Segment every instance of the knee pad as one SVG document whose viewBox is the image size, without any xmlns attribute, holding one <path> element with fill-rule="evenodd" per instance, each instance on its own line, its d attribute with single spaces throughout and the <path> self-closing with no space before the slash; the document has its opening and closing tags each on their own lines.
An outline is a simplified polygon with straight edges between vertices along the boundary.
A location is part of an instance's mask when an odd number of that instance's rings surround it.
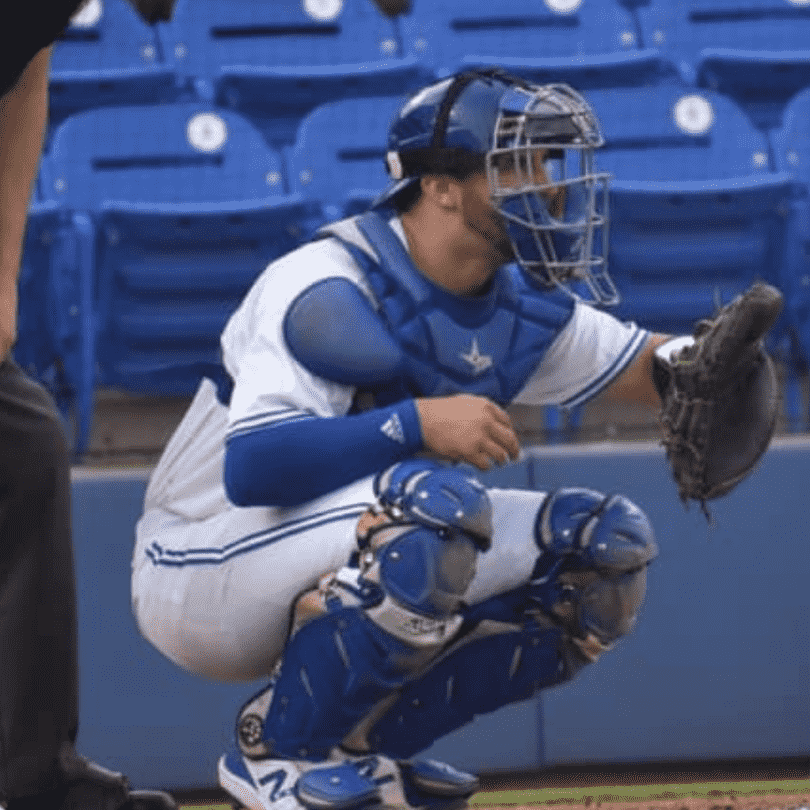
<svg viewBox="0 0 810 810">
<path fill-rule="evenodd" d="M 549 494 L 538 513 L 535 535 L 540 550 L 559 558 L 575 554 L 584 564 L 620 571 L 627 571 L 645 565 L 658 554 L 652 527 L 645 513 L 631 501 L 622 495 L 607 495 L 585 488 L 562 488 Z"/>
<path fill-rule="evenodd" d="M 380 588 L 378 604 L 367 604 L 366 614 L 379 626 L 400 639 L 417 646 L 445 643 L 462 621 L 458 613 L 464 595 L 475 574 L 477 553 L 490 547 L 492 530 L 492 506 L 486 490 L 477 479 L 458 470 L 442 467 L 433 461 L 413 460 L 395 465 L 376 478 L 375 489 L 381 507 L 391 521 L 374 529 L 374 536 L 361 538 L 362 553 L 359 558 L 361 579 Z"/>
<path fill-rule="evenodd" d="M 397 522 L 413 523 L 438 530 L 453 530 L 461 532 L 470 537 L 483 552 L 491 546 L 492 526 L 492 506 L 485 487 L 474 476 L 459 469 L 446 467 L 430 460 L 414 459 L 393 465 L 375 478 L 374 491 L 380 504 Z"/>
<path fill-rule="evenodd" d="M 592 490 L 568 488 L 551 493 L 540 510 L 536 526 L 536 539 L 542 552 L 530 583 L 531 597 L 546 613 L 559 619 L 575 635 L 593 634 L 602 644 L 609 645 L 633 628 L 646 591 L 646 566 L 657 556 L 658 550 L 651 524 L 642 510 L 621 494 L 606 496 Z"/>
</svg>

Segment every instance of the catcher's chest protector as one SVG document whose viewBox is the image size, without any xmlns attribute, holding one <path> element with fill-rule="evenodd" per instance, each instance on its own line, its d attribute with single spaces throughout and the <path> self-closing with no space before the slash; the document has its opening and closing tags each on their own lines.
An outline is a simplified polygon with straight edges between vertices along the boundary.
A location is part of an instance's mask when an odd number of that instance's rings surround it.
<svg viewBox="0 0 810 810">
<path fill-rule="evenodd" d="M 376 314 L 369 308 L 365 317 L 383 321 L 388 347 L 379 345 L 379 326 L 369 325 L 367 334 L 374 334 L 375 341 L 362 341 L 374 355 L 388 357 L 387 368 L 380 368 L 379 379 L 362 381 L 362 388 L 371 391 L 378 406 L 400 400 L 406 396 L 445 396 L 463 392 L 481 395 L 505 405 L 521 390 L 549 347 L 573 315 L 574 301 L 562 290 L 542 290 L 531 285 L 513 264 L 499 271 L 490 290 L 484 296 L 458 297 L 438 287 L 417 270 L 399 238 L 377 212 L 369 212 L 354 219 L 355 224 L 376 252 L 378 261 L 334 231 L 330 233 L 347 248 L 365 275 L 379 306 Z M 294 335 L 290 346 L 300 362 L 312 367 L 297 349 Z"/>
</svg>

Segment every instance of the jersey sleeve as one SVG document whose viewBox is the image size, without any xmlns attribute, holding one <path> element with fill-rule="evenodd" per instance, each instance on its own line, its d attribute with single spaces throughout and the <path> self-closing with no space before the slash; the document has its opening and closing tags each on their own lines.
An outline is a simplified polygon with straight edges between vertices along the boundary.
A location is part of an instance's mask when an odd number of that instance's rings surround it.
<svg viewBox="0 0 810 810">
<path fill-rule="evenodd" d="M 283 333 L 284 317 L 291 302 L 311 284 L 328 275 L 342 276 L 358 284 L 357 274 L 345 252 L 337 245 L 325 241 L 307 245 L 271 264 L 257 281 L 227 325 L 222 337 L 223 361 L 234 383 L 229 410 L 228 438 L 258 429 L 308 418 L 346 415 L 351 406 L 355 391 L 353 387 L 336 383 L 314 375 L 293 357 L 287 347 Z"/>
<path fill-rule="evenodd" d="M 651 334 L 633 322 L 623 322 L 609 314 L 578 301 L 571 319 L 553 343 L 532 375 L 513 401 L 517 404 L 534 405 L 556 405 L 569 409 L 582 405 L 606 389 L 634 360 Z"/>
</svg>

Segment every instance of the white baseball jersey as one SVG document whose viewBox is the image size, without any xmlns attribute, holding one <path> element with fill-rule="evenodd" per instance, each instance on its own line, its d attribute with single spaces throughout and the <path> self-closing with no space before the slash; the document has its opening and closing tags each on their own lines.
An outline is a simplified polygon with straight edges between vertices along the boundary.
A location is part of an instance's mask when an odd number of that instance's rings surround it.
<svg viewBox="0 0 810 810">
<path fill-rule="evenodd" d="M 313 586 L 321 575 L 344 565 L 354 547 L 356 520 L 373 500 L 370 478 L 361 480 L 297 507 L 237 507 L 228 500 L 223 481 L 226 440 L 247 432 L 308 419 L 346 416 L 353 404 L 355 389 L 312 374 L 288 352 L 283 332 L 285 314 L 292 301 L 318 281 L 335 276 L 350 281 L 374 303 L 373 294 L 350 254 L 337 240 L 327 239 L 305 245 L 268 265 L 228 323 L 222 336 L 223 362 L 234 383 L 229 406 L 218 401 L 213 383 L 204 379 L 186 415 L 169 442 L 149 481 L 133 561 L 133 605 L 142 633 L 179 666 L 221 680 L 253 679 L 269 673 L 284 648 L 292 602 L 301 592 Z M 603 390 L 631 363 L 647 339 L 647 331 L 577 302 L 572 315 L 513 401 L 520 404 L 576 406 Z M 492 490 L 496 529 L 492 550 L 483 556 L 467 599 L 474 602 L 524 583 L 537 555 L 531 527 L 544 494 L 511 490 Z M 360 232 L 349 221 L 340 224 L 342 237 L 373 253 Z M 400 222 L 394 218 L 390 226 L 408 247 Z"/>
</svg>

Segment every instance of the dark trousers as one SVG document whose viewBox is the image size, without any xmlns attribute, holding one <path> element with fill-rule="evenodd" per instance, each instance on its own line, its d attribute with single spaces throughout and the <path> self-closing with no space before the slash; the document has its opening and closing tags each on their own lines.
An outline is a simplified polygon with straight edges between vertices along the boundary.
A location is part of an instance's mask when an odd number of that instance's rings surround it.
<svg viewBox="0 0 810 810">
<path fill-rule="evenodd" d="M 70 511 L 70 459 L 61 421 L 48 392 L 25 375 L 14 362 L 7 361 L 0 365 L 0 799 L 36 794 L 59 784 L 59 758 L 75 741 L 78 720 L 76 599 Z"/>
</svg>

